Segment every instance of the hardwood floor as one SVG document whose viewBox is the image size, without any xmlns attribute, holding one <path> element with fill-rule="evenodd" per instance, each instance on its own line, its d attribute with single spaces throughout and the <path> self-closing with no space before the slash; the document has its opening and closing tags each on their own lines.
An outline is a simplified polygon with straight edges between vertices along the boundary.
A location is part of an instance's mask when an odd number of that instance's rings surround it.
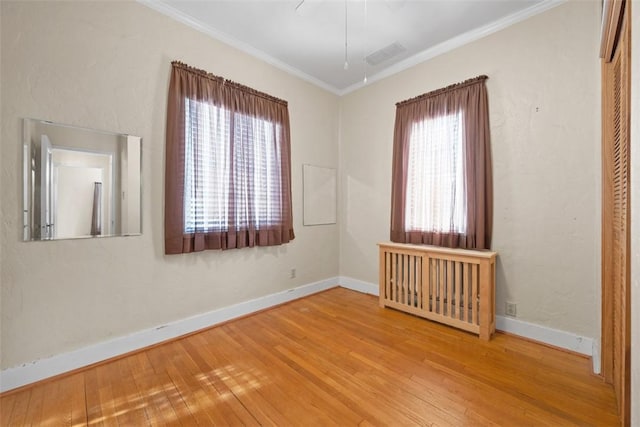
<svg viewBox="0 0 640 427">
<path fill-rule="evenodd" d="M 475 336 L 402 313 L 378 307 L 377 298 L 340 288 L 336 288 L 79 372 L 3 395 L 0 399 L 1 426 L 160 425 L 297 425 L 302 426 L 323 425 L 436 425 L 440 426 L 619 425 L 612 388 L 590 373 L 589 359 L 499 333 L 488 343 Z"/>
</svg>

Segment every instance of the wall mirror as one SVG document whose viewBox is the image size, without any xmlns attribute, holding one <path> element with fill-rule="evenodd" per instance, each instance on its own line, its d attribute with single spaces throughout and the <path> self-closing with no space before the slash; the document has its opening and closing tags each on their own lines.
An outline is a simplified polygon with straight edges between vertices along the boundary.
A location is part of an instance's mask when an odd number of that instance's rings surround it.
<svg viewBox="0 0 640 427">
<path fill-rule="evenodd" d="M 328 168 L 305 164 L 303 166 L 303 226 L 313 225 L 336 224 L 337 210 L 336 193 L 337 185 L 336 170 L 332 168 Z"/>
<path fill-rule="evenodd" d="M 23 160 L 23 237 L 25 241 L 136 235 L 141 235 L 141 137 L 81 128 L 33 119 L 24 119 Z"/>
</svg>

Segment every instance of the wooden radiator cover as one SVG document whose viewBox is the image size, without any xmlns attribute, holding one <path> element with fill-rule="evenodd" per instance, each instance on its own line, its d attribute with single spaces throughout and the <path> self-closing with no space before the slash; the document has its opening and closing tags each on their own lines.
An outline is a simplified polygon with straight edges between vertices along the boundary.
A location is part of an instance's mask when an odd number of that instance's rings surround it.
<svg viewBox="0 0 640 427">
<path fill-rule="evenodd" d="M 444 248 L 432 246 L 389 243 L 379 243 L 379 302 L 381 307 L 390 307 L 477 334 L 484 340 L 488 340 L 495 331 L 495 260 L 498 253 L 489 251 Z"/>
</svg>

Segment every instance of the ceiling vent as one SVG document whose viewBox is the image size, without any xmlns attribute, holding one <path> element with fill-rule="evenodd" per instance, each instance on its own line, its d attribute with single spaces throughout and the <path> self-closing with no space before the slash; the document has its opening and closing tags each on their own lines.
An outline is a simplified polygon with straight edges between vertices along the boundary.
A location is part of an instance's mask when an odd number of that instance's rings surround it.
<svg viewBox="0 0 640 427">
<path fill-rule="evenodd" d="M 386 0 L 386 6 L 393 12 L 395 12 L 405 6 L 406 0 Z"/>
<path fill-rule="evenodd" d="M 403 46 L 397 42 L 395 42 L 369 55 L 365 59 L 369 65 L 374 66 L 378 65 L 408 50 Z"/>
</svg>

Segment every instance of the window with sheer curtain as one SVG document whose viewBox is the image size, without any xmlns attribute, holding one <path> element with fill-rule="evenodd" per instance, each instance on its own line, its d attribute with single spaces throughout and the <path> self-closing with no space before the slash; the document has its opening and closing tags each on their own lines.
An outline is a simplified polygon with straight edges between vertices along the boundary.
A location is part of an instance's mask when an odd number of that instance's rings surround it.
<svg viewBox="0 0 640 427">
<path fill-rule="evenodd" d="M 485 84 L 486 75 L 410 99 L 397 104 L 393 155 L 391 229 L 391 240 L 400 243 L 429 244 L 450 247 L 490 249 L 492 222 L 492 193 L 491 156 L 489 142 L 488 106 Z"/>
<path fill-rule="evenodd" d="M 187 124 L 185 139 L 185 164 L 184 233 L 205 232 L 227 232 L 231 223 L 236 229 L 253 228 L 257 230 L 279 224 L 282 216 L 281 203 L 271 203 L 281 191 L 281 185 L 276 136 L 279 132 L 279 125 L 264 119 L 230 111 L 224 108 L 194 100 L 186 99 L 185 120 Z M 230 129 L 232 121 L 235 129 Z M 230 211 L 234 216 L 230 221 Z"/>
<path fill-rule="evenodd" d="M 463 169 L 462 116 L 459 110 L 457 112 L 419 121 L 412 124 L 409 146 L 405 211 L 405 226 L 407 230 L 426 232 L 432 231 L 443 233 L 466 233 L 465 198 L 465 189 Z"/>
<path fill-rule="evenodd" d="M 289 124 L 286 102 L 254 90 L 174 61 L 170 86 L 167 128 L 167 157 L 165 219 L 165 253 L 178 253 L 205 250 L 278 245 L 294 239 L 291 210 Z"/>
</svg>

